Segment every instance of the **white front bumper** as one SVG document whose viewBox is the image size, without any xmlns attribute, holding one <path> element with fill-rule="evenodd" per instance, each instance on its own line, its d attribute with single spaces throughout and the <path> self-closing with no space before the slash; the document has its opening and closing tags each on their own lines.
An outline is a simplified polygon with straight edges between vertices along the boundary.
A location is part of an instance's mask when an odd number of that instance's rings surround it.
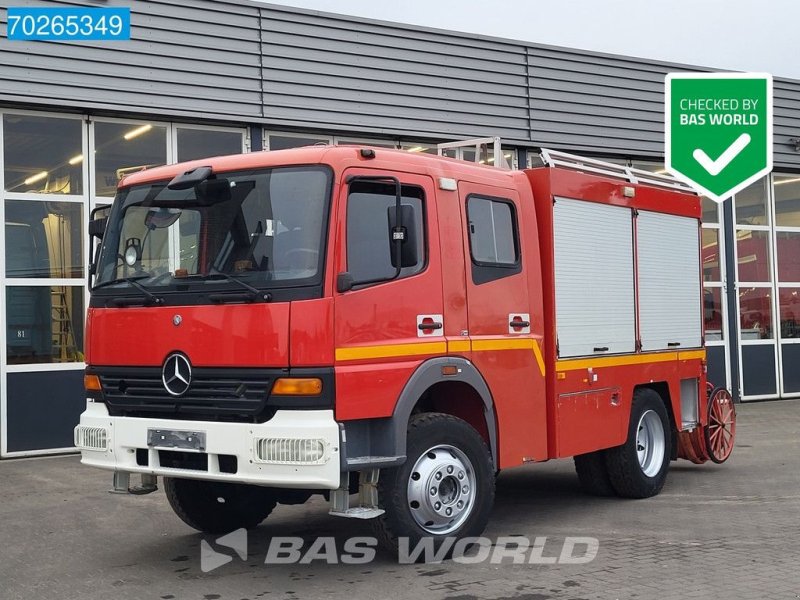
<svg viewBox="0 0 800 600">
<path fill-rule="evenodd" d="M 269 422 L 258 424 L 123 417 L 110 417 L 105 404 L 89 401 L 76 429 L 76 444 L 81 451 L 82 464 L 115 471 L 254 484 L 290 488 L 337 489 L 340 482 L 340 433 L 332 410 L 279 410 Z M 325 447 L 324 455 L 312 464 L 292 463 L 288 461 L 281 464 L 259 462 L 257 454 L 258 439 L 301 440 L 315 440 Z M 148 433 L 149 429 L 204 432 L 206 436 L 205 452 L 172 448 L 148 447 Z M 207 454 L 207 468 L 199 469 L 161 467 L 160 452 L 176 451 Z M 236 473 L 221 472 L 219 455 L 235 456 L 237 465 Z M 137 460 L 137 449 L 141 457 L 146 452 L 147 465 L 142 467 Z M 90 428 L 90 434 L 79 435 L 81 428 Z M 89 446 L 100 446 L 106 449 L 94 449 Z"/>
</svg>

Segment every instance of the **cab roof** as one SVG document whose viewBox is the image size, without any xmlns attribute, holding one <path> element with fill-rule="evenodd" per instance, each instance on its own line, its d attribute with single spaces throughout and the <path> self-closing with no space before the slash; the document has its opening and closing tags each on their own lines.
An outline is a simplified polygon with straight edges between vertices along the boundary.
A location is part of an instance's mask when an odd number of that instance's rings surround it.
<svg viewBox="0 0 800 600">
<path fill-rule="evenodd" d="M 511 185 L 512 174 L 518 172 L 440 156 L 365 145 L 348 145 L 328 146 L 309 146 L 284 150 L 255 152 L 251 153 L 208 158 L 152 168 L 127 175 L 120 181 L 119 188 L 159 181 L 170 180 L 176 176 L 201 166 L 209 166 L 216 173 L 294 165 L 328 165 L 337 170 L 352 167 L 376 168 L 417 173 L 427 173 L 432 175 L 492 183 L 496 185 Z M 374 159 L 362 156 L 362 149 L 374 150 Z"/>
</svg>

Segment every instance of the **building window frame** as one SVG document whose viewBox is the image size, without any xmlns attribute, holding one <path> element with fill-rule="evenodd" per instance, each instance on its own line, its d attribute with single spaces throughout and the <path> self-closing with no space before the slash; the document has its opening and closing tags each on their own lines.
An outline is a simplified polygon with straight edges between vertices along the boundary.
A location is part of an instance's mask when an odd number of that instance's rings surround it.
<svg viewBox="0 0 800 600">
<path fill-rule="evenodd" d="M 83 160 L 82 175 L 84 182 L 82 194 L 51 194 L 12 192 L 5 192 L 5 167 L 3 119 L 5 114 L 70 119 L 81 121 L 81 149 L 84 157 L 89 156 L 90 138 L 86 114 L 8 109 L 0 109 L 0 184 L 0 247 L 5 257 L 5 225 L 6 219 L 5 208 L 6 200 L 19 200 L 45 202 L 55 201 L 83 205 L 81 229 L 84 257 L 88 257 L 89 246 L 87 229 L 90 201 L 90 190 L 92 185 L 89 160 Z M 5 325 L 0 328 L 0 457 L 17 457 L 55 454 L 74 451 L 74 447 L 52 448 L 40 450 L 8 452 L 8 393 L 7 378 L 9 374 L 32 372 L 81 371 L 85 369 L 85 362 L 71 362 L 8 364 L 7 329 Z M 7 278 L 5 264 L 0 267 L 0 314 L 5 324 L 7 316 L 7 289 L 15 287 L 80 287 L 82 291 L 84 315 L 89 300 L 87 272 L 85 267 L 81 278 Z"/>
<path fill-rule="evenodd" d="M 329 145 L 333 145 L 333 136 L 324 133 L 302 132 L 292 132 L 276 130 L 267 130 L 265 129 L 263 133 L 263 148 L 267 151 L 271 150 L 270 144 L 269 142 L 270 136 L 279 136 L 289 138 L 309 139 L 310 138 L 319 138 L 319 142 L 324 142 Z"/>
<path fill-rule="evenodd" d="M 173 158 L 175 162 L 179 162 L 180 158 L 178 151 L 178 130 L 190 130 L 212 132 L 223 132 L 240 134 L 242 138 L 241 153 L 247 153 L 251 151 L 251 144 L 249 128 L 245 127 L 206 125 L 194 123 L 170 122 L 168 132 L 168 142 L 173 148 Z"/>
</svg>

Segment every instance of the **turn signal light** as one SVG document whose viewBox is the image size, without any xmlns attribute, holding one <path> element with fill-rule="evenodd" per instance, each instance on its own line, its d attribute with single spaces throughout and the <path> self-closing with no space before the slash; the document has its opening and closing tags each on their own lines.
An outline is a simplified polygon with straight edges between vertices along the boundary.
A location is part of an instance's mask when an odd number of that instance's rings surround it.
<svg viewBox="0 0 800 600">
<path fill-rule="evenodd" d="M 319 395 L 322 391 L 322 381 L 318 378 L 280 378 L 275 383 L 272 390 L 272 394 L 279 395 L 312 396 Z"/>
<path fill-rule="evenodd" d="M 102 391 L 101 383 L 99 378 L 97 375 L 89 374 L 84 375 L 84 387 L 87 392 L 98 392 Z"/>
</svg>

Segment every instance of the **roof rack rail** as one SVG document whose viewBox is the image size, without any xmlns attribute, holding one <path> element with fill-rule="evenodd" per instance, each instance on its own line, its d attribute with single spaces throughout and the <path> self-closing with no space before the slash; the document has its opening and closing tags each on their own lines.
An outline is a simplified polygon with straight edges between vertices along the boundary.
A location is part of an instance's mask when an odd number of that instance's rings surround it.
<svg viewBox="0 0 800 600">
<path fill-rule="evenodd" d="M 487 163 L 492 162 L 495 168 L 504 169 L 508 170 L 510 167 L 503 154 L 501 146 L 501 138 L 496 136 L 494 137 L 478 138 L 452 142 L 437 144 L 438 156 L 444 156 L 447 149 L 470 148 L 474 148 L 475 152 L 475 158 L 474 162 L 479 163 L 483 162 Z M 493 154 L 489 157 L 489 148 L 492 149 Z"/>
<path fill-rule="evenodd" d="M 664 188 L 697 193 L 694 189 L 670 175 L 666 174 L 654 173 L 640 169 L 629 167 L 600 160 L 571 154 L 563 152 L 541 148 L 539 154 L 544 165 L 551 167 L 558 167 L 587 172 L 595 173 L 624 180 L 634 184 L 640 183 Z"/>
</svg>

